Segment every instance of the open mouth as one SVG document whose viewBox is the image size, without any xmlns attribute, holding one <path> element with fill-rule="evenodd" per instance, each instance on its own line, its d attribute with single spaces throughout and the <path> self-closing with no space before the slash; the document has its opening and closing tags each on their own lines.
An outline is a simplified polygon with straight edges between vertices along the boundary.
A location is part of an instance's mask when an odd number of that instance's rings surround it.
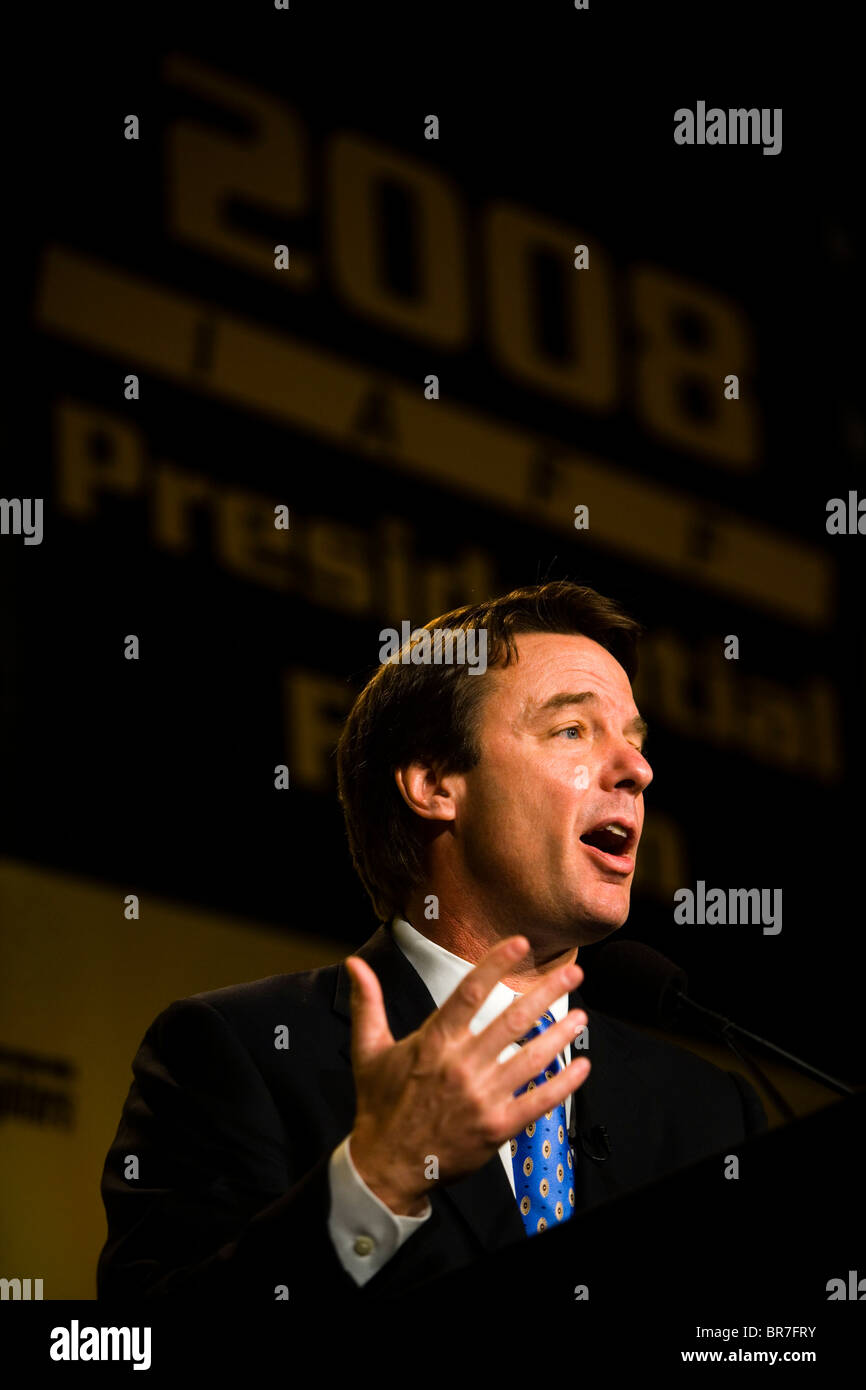
<svg viewBox="0 0 866 1390">
<path fill-rule="evenodd" d="M 630 872 L 635 865 L 630 853 L 635 840 L 635 834 L 631 827 L 616 821 L 608 821 L 580 835 L 580 841 L 596 854 L 599 861 L 621 872 Z"/>
</svg>

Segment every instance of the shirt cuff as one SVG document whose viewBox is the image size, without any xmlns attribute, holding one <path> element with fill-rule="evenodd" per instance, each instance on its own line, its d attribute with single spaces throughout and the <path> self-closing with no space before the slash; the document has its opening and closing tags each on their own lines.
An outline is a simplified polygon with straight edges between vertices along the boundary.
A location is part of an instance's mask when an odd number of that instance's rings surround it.
<svg viewBox="0 0 866 1390">
<path fill-rule="evenodd" d="M 328 1231 L 341 1264 L 359 1286 L 366 1284 L 379 1271 L 404 1243 L 432 1215 L 432 1205 L 428 1199 L 426 1212 L 416 1217 L 396 1214 L 368 1188 L 352 1162 L 348 1135 L 334 1151 L 329 1162 L 330 1207 Z"/>
</svg>

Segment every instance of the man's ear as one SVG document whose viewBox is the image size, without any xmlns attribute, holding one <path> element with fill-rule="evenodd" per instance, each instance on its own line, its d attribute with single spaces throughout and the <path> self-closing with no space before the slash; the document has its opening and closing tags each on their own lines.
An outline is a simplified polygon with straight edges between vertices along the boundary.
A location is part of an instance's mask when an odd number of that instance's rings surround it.
<svg viewBox="0 0 866 1390">
<path fill-rule="evenodd" d="M 456 818 L 457 806 L 455 798 L 463 782 L 459 774 L 442 772 L 442 769 L 423 762 L 412 762 L 395 770 L 395 781 L 404 800 L 411 810 L 424 818 L 432 820 L 452 820 Z"/>
</svg>

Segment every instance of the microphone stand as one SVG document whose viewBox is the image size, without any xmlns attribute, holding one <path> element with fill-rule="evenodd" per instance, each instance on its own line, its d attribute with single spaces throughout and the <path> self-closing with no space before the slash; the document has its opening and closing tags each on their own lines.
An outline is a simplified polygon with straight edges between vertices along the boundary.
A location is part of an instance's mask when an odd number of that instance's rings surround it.
<svg viewBox="0 0 866 1390">
<path fill-rule="evenodd" d="M 743 1028 L 724 1016 L 696 1003 L 679 988 L 675 987 L 676 999 L 671 1019 L 677 1018 L 684 1008 L 697 1016 L 697 1020 L 710 1036 L 722 1040 L 748 1069 L 759 1084 L 763 1086 L 786 1119 L 795 1119 L 795 1112 L 744 1046 L 741 1040 L 745 1038 L 781 1058 L 803 1074 L 841 1095 L 855 1095 L 854 1088 L 822 1071 L 774 1044 Z"/>
</svg>

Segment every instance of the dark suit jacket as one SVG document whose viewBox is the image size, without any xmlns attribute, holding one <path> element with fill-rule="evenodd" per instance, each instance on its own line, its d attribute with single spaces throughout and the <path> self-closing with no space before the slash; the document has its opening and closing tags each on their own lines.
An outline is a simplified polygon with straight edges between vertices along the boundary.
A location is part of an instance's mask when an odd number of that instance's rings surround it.
<svg viewBox="0 0 866 1390">
<path fill-rule="evenodd" d="M 274 1301 L 276 1285 L 288 1286 L 290 1300 L 371 1299 L 466 1265 L 480 1254 L 528 1238 L 498 1153 L 471 1176 L 431 1191 L 433 1214 L 369 1283 L 360 1289 L 339 1263 L 327 1230 L 330 1154 L 353 1127 L 355 1099 L 350 1047 L 350 978 L 343 964 L 214 990 L 172 1003 L 150 1025 L 132 1065 L 134 1077 L 103 1172 L 101 1188 L 109 1232 L 97 1266 L 100 1299 L 249 1298 Z M 725 1151 L 767 1125 L 756 1091 L 743 1079 L 602 1014 L 588 1010 L 590 1076 L 574 1095 L 576 1213 L 716 1151 Z M 436 1007 L 430 993 L 384 925 L 358 951 L 380 977 L 391 1032 L 398 1040 L 417 1028 Z M 598 1151 L 596 1126 L 605 1125 L 610 1152 L 601 1162 L 587 1155 Z M 275 1049 L 275 1028 L 289 1027 L 289 1049 Z M 123 1176 L 130 1154 L 138 1157 L 138 1178 Z M 570 1007 L 585 1007 L 578 991 L 571 992 Z"/>
</svg>

